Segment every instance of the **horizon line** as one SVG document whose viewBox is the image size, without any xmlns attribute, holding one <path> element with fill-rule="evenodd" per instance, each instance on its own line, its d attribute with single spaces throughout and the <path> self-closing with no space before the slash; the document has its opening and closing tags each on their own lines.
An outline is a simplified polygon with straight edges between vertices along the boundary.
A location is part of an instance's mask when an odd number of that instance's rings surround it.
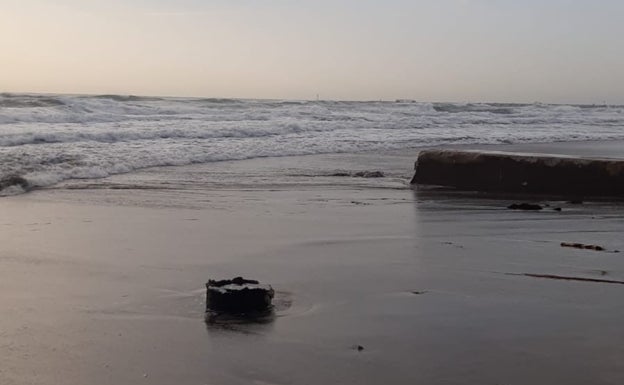
<svg viewBox="0 0 624 385">
<path fill-rule="evenodd" d="M 316 97 L 308 99 L 289 98 L 249 97 L 233 97 L 199 96 L 166 95 L 156 94 L 116 93 L 94 93 L 50 92 L 28 91 L 0 91 L 0 95 L 46 95 L 88 97 L 99 97 L 114 96 L 144 98 L 179 99 L 203 99 L 253 101 L 283 101 L 306 102 L 331 102 L 360 103 L 384 102 L 391 103 L 403 102 L 412 103 L 453 104 L 499 104 L 522 105 L 537 105 L 588 106 L 624 107 L 624 103 L 608 103 L 604 101 L 597 103 L 584 102 L 580 103 L 562 102 L 554 102 L 534 101 L 530 102 L 522 101 L 495 101 L 483 99 L 476 101 L 438 100 L 422 100 L 406 97 L 400 97 L 389 99 L 384 98 L 374 99 L 337 99 L 331 98 L 325 99 Z"/>
</svg>

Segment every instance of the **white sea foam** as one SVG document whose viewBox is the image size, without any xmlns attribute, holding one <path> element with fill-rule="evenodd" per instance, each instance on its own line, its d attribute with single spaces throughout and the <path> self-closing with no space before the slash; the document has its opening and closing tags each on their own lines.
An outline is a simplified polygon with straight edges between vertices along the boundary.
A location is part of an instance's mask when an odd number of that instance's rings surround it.
<svg viewBox="0 0 624 385">
<path fill-rule="evenodd" d="M 451 143 L 505 143 L 624 139 L 624 107 L 530 104 L 476 104 L 420 103 L 406 101 L 382 102 L 269 101 L 247 100 L 172 98 L 147 98 L 110 95 L 90 96 L 0 94 L 0 179 L 10 175 L 21 175 L 33 186 L 47 186 L 69 178 L 98 178 L 148 167 L 253 158 L 258 157 L 386 150 Z M 17 187 L 9 192 L 23 191 Z"/>
</svg>

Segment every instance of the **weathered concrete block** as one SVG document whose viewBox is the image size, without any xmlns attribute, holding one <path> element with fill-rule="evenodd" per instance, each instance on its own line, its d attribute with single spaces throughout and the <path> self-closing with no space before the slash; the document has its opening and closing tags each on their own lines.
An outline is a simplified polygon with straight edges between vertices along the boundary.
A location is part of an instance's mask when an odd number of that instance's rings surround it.
<svg viewBox="0 0 624 385">
<path fill-rule="evenodd" d="M 206 311 L 219 311 L 235 313 L 242 313 L 266 310 L 271 306 L 271 302 L 274 295 L 274 291 L 270 285 L 261 285 L 257 280 L 248 280 L 240 277 L 229 280 L 209 280 L 206 286 Z"/>
<path fill-rule="evenodd" d="M 535 193 L 564 195 L 577 197 L 584 196 L 624 196 L 624 159 L 587 158 L 553 155 L 475 151 L 439 150 L 425 150 L 420 153 L 415 166 L 415 174 L 411 183 L 418 184 L 446 186 L 464 190 Z"/>
</svg>

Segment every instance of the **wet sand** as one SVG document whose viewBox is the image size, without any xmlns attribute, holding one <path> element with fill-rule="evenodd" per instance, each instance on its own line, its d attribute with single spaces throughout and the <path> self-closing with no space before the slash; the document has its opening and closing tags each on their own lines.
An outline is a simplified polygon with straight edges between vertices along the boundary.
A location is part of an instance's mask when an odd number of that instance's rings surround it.
<svg viewBox="0 0 624 385">
<path fill-rule="evenodd" d="M 624 204 L 617 202 L 585 202 L 580 205 L 554 200 L 540 202 L 551 206 L 539 212 L 508 211 L 505 206 L 518 201 L 408 188 L 416 153 L 277 158 L 188 166 L 173 185 L 170 169 L 154 169 L 99 181 L 72 181 L 51 189 L 0 200 L 0 305 L 4 312 L 0 320 L 0 384 L 380 384 L 620 384 L 624 382 L 623 284 L 544 279 L 515 274 L 545 274 L 624 281 Z M 277 291 L 275 318 L 263 324 L 230 323 L 207 325 L 204 321 L 204 282 L 210 278 L 225 278 L 240 275 L 272 284 Z M 589 153 L 618 156 L 617 143 L 521 145 L 507 150 Z M 337 170 L 355 170 L 359 168 L 383 170 L 390 176 L 376 180 L 330 176 Z M 561 248 L 561 241 L 603 245 L 607 252 Z"/>
</svg>

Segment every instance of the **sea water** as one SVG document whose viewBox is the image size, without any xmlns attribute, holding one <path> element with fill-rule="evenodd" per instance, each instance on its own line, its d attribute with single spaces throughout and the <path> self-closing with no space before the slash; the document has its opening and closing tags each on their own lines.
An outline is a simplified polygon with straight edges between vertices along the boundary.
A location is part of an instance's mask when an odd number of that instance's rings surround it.
<svg viewBox="0 0 624 385">
<path fill-rule="evenodd" d="M 376 152 L 449 144 L 489 144 L 624 139 L 624 106 L 481 103 L 432 103 L 403 100 L 366 102 L 259 100 L 145 97 L 110 95 L 91 96 L 71 95 L 0 94 L 0 180 L 13 176 L 23 177 L 31 187 L 51 186 L 63 180 L 100 178 L 156 166 L 173 166 L 264 157 L 278 157 L 298 155 Z M 20 186 L 11 186 L 0 194 L 5 195 L 23 192 Z"/>
</svg>

